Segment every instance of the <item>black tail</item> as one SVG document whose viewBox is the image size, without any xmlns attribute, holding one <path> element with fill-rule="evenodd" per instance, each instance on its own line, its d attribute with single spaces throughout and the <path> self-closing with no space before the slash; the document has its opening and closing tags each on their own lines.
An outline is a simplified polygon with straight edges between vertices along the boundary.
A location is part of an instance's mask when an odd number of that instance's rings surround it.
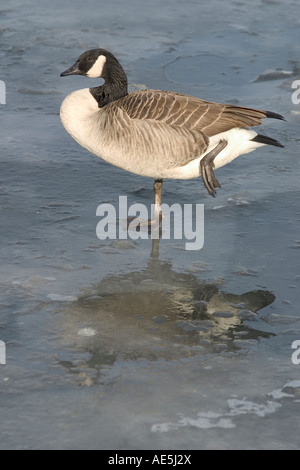
<svg viewBox="0 0 300 470">
<path fill-rule="evenodd" d="M 272 118 L 281 120 L 285 120 L 285 119 L 282 115 L 269 111 L 265 111 L 267 119 L 268 118 Z"/>
<path fill-rule="evenodd" d="M 279 147 L 284 147 L 280 142 L 272 138 L 262 135 L 258 134 L 257 136 L 252 139 L 251 140 L 255 142 L 264 144 L 269 145 L 271 145 Z"/>
</svg>

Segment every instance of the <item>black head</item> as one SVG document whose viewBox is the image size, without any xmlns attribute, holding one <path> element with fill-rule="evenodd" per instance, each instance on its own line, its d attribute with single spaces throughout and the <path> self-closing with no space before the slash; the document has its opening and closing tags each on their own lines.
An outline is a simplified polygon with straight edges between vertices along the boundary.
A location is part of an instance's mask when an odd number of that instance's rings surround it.
<svg viewBox="0 0 300 470">
<path fill-rule="evenodd" d="M 86 76 L 92 78 L 99 78 L 101 77 L 105 79 L 110 68 L 121 67 L 119 63 L 115 57 L 111 53 L 104 49 L 94 49 L 85 52 L 81 54 L 77 61 L 70 68 L 63 72 L 60 76 L 77 75 L 81 75 Z"/>
<path fill-rule="evenodd" d="M 102 107 L 113 101 L 126 96 L 128 92 L 127 87 L 127 78 L 124 70 L 114 55 L 104 49 L 94 49 L 85 52 L 79 57 L 75 64 L 61 74 L 61 76 L 76 75 L 81 75 L 93 78 L 103 78 L 105 82 L 103 85 L 94 88 L 90 88 L 90 92 L 97 102 L 99 107 Z"/>
</svg>

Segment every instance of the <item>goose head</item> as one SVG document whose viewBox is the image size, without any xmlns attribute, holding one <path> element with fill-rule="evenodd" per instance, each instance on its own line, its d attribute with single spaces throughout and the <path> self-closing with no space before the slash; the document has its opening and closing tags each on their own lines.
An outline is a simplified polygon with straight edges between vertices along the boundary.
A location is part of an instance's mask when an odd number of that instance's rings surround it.
<svg viewBox="0 0 300 470">
<path fill-rule="evenodd" d="M 66 70 L 59 75 L 63 77 L 71 75 L 80 75 L 85 76 L 91 78 L 103 78 L 104 80 L 108 79 L 111 74 L 116 74 L 122 71 L 125 73 L 122 68 L 117 59 L 111 53 L 104 49 L 92 49 L 81 54 L 80 56 L 74 64 Z"/>
</svg>

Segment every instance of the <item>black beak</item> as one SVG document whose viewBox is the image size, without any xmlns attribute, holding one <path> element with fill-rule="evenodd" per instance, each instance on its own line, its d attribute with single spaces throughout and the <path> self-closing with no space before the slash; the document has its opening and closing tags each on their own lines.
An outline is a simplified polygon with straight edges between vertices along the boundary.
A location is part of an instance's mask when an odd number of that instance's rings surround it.
<svg viewBox="0 0 300 470">
<path fill-rule="evenodd" d="M 78 63 L 76 61 L 76 63 L 66 70 L 59 75 L 62 77 L 72 75 L 83 75 L 82 71 L 80 71 L 78 67 Z"/>
</svg>

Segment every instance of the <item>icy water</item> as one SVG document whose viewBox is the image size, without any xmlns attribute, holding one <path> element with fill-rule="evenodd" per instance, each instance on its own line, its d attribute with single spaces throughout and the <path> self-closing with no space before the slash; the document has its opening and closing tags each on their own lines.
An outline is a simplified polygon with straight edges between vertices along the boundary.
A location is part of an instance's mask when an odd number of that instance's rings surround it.
<svg viewBox="0 0 300 470">
<path fill-rule="evenodd" d="M 6 83 L 6 104 L 1 104 L 0 206 L 1 212 L 1 281 L 0 339 L 6 345 L 6 365 L 0 364 L 0 449 L 299 449 L 300 365 L 292 342 L 300 340 L 299 289 L 300 278 L 299 191 L 299 144 L 300 104 L 292 103 L 292 83 L 300 77 L 300 8 L 297 0 L 234 1 L 156 0 L 145 2 L 134 0 L 73 2 L 11 0 L 0 5 L 1 80 Z M 96 208 L 103 202 L 117 204 L 120 195 L 128 195 L 128 203 L 152 204 L 152 180 L 126 173 L 103 162 L 78 146 L 61 126 L 58 111 L 63 98 L 73 90 L 94 85 L 98 82 L 79 77 L 59 78 L 59 74 L 72 64 L 84 50 L 100 46 L 115 53 L 127 71 L 131 90 L 141 87 L 175 90 L 208 99 L 268 109 L 285 115 L 286 121 L 267 120 L 260 131 L 283 142 L 285 148 L 266 147 L 238 159 L 216 173 L 222 185 L 215 200 L 208 195 L 200 180 L 164 182 L 163 201 L 169 204 L 205 204 L 205 241 L 201 251 L 185 251 L 185 240 L 160 240 L 158 257 L 151 257 L 151 240 L 99 240 L 96 235 Z"/>
</svg>

